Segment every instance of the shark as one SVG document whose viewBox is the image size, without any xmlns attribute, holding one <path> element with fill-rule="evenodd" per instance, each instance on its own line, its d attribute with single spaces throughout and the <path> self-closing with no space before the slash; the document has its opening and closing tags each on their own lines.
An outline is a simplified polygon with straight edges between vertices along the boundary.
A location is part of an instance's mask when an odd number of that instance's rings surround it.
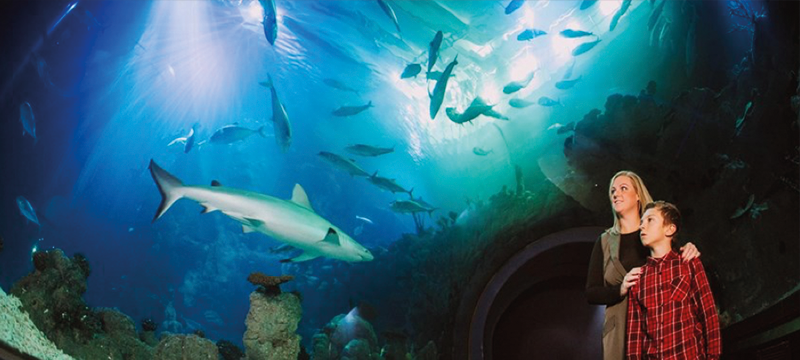
<svg viewBox="0 0 800 360">
<path fill-rule="evenodd" d="M 303 251 L 300 255 L 290 259 L 281 260 L 281 262 L 299 262 L 311 260 L 321 256 L 351 262 L 365 262 L 375 259 L 370 251 L 330 222 L 315 212 L 304 189 L 297 183 L 294 188 L 291 200 L 285 200 L 259 193 L 222 186 L 219 182 L 211 186 L 186 185 L 179 179 L 162 168 L 151 159 L 148 167 L 162 197 L 161 202 L 154 217 L 153 222 L 160 218 L 177 200 L 184 198 L 196 201 L 204 207 L 203 213 L 218 211 L 241 223 L 244 233 L 260 232 Z"/>
</svg>

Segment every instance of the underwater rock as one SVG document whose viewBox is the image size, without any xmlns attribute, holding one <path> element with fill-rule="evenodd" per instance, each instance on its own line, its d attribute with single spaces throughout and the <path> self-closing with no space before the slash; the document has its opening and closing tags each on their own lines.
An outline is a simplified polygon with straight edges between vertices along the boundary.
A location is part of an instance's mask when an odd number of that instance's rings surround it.
<svg viewBox="0 0 800 360">
<path fill-rule="evenodd" d="M 159 341 L 155 334 L 155 331 L 150 331 L 144 330 L 146 331 L 142 331 L 139 335 L 139 340 L 145 344 L 150 347 L 155 347 L 158 345 Z"/>
<path fill-rule="evenodd" d="M 312 351 L 315 360 L 332 360 L 337 359 L 337 350 L 333 348 L 329 338 L 326 334 L 322 333 L 316 333 L 312 338 Z"/>
<path fill-rule="evenodd" d="M 179 335 L 169 334 L 164 336 L 155 349 L 154 360 L 172 360 L 195 359 L 199 360 L 203 359 L 214 360 L 218 359 L 218 353 L 217 346 L 209 340 L 193 335 Z"/>
<path fill-rule="evenodd" d="M 429 341 L 416 355 L 414 358 L 416 360 L 438 360 L 438 354 L 437 349 L 433 341 Z"/>
<path fill-rule="evenodd" d="M 97 312 L 102 324 L 102 329 L 110 336 L 138 338 L 133 320 L 128 316 L 114 309 L 99 309 Z"/>
<path fill-rule="evenodd" d="M 302 314 L 302 310 L 299 298 L 290 292 L 272 296 L 267 296 L 257 291 L 250 294 L 250 309 L 245 322 L 247 329 L 244 334 L 243 341 L 247 360 L 297 359 L 300 345 L 300 336 L 296 334 L 297 328 Z"/>
</svg>

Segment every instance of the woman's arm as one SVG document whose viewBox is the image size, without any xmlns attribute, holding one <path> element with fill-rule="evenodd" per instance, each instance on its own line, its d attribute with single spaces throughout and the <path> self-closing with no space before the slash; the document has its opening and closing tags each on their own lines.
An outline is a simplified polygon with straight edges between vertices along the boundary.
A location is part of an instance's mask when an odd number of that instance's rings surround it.
<svg viewBox="0 0 800 360">
<path fill-rule="evenodd" d="M 620 295 L 620 285 L 612 286 L 606 286 L 604 279 L 604 257 L 600 238 L 599 237 L 594 246 L 590 260 L 585 289 L 587 300 L 590 304 L 601 305 L 612 305 L 617 303 L 624 299 Z"/>
</svg>

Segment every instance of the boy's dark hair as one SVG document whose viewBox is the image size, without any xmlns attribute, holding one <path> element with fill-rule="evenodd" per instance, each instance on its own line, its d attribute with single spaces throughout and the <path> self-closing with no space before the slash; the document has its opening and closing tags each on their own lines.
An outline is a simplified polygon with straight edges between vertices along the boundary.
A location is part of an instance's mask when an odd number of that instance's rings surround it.
<svg viewBox="0 0 800 360">
<path fill-rule="evenodd" d="M 670 237 L 674 240 L 680 229 L 681 225 L 681 213 L 675 205 L 671 203 L 659 200 L 649 203 L 645 206 L 644 211 L 646 211 L 649 209 L 655 209 L 659 211 L 664 219 L 664 225 L 668 225 L 670 224 L 675 225 L 676 229 L 674 233 Z"/>
</svg>

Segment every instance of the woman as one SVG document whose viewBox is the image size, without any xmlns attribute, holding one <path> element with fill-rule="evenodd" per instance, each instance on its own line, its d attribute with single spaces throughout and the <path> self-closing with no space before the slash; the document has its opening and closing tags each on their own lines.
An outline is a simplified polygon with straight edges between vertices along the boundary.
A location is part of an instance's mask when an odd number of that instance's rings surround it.
<svg viewBox="0 0 800 360">
<path fill-rule="evenodd" d="M 586 286 L 587 298 L 590 304 L 606 305 L 605 319 L 602 334 L 603 359 L 608 360 L 624 359 L 625 332 L 628 290 L 638 281 L 641 266 L 645 264 L 649 251 L 641 242 L 639 228 L 643 208 L 647 203 L 652 202 L 652 198 L 639 176 L 630 171 L 620 171 L 612 177 L 609 188 L 609 195 L 614 215 L 614 224 L 600 236 L 595 245 L 590 260 Z M 693 244 L 688 243 L 681 248 L 683 261 L 690 260 L 701 255 Z"/>
</svg>

